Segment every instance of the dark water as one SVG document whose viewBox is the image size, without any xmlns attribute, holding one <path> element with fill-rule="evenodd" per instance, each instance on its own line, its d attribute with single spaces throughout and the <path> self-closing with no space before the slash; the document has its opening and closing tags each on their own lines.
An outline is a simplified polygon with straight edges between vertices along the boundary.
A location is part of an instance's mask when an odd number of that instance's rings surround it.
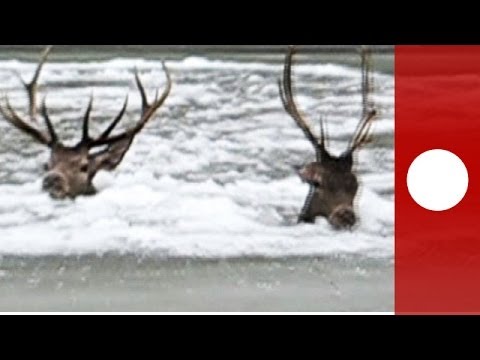
<svg viewBox="0 0 480 360">
<path fill-rule="evenodd" d="M 383 114 L 375 130 L 376 142 L 361 154 L 359 168 L 364 186 L 361 209 L 364 222 L 357 233 L 336 234 L 321 222 L 315 226 L 295 226 L 294 220 L 307 191 L 292 172 L 293 165 L 311 158 L 312 152 L 302 135 L 282 110 L 276 86 L 283 59 L 283 48 L 141 47 L 137 46 L 79 47 L 59 46 L 52 54 L 52 60 L 45 69 L 43 83 L 54 118 L 62 136 L 71 140 L 78 134 L 78 121 L 93 88 L 96 96 L 95 130 L 116 113 L 126 92 L 132 99 L 128 117 L 131 121 L 140 104 L 132 81 L 132 69 L 138 64 L 150 91 L 164 83 L 159 60 L 166 59 L 174 77 L 174 92 L 159 116 L 162 120 L 145 130 L 117 172 L 99 178 L 100 194 L 93 199 L 81 199 L 72 203 L 54 203 L 40 192 L 41 165 L 46 157 L 45 151 L 1 122 L 0 131 L 0 311 L 390 311 L 393 307 L 393 274 L 391 258 L 393 246 L 393 114 L 393 55 L 386 49 L 377 53 L 378 88 L 377 99 Z M 358 57 L 353 48 L 306 48 L 297 74 L 302 106 L 313 117 L 320 111 L 328 113 L 333 146 L 340 150 L 347 142 L 360 110 Z M 40 47 L 0 47 L 0 92 L 9 91 L 14 106 L 21 107 L 25 100 L 22 87 L 12 73 L 31 74 Z M 338 257 L 343 253 L 354 253 L 353 257 Z"/>
</svg>

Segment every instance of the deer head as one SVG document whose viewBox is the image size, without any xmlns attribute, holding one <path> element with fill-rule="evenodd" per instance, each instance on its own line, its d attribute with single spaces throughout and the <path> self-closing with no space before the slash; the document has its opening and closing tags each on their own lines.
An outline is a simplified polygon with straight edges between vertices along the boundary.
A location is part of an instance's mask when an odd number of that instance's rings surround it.
<svg viewBox="0 0 480 360">
<path fill-rule="evenodd" d="M 281 98 L 285 109 L 305 135 L 309 142 L 313 145 L 316 155 L 316 161 L 300 168 L 299 173 L 301 179 L 310 186 L 310 191 L 299 218 L 299 222 L 314 223 L 317 217 L 325 217 L 335 229 L 350 229 L 357 223 L 357 216 L 354 209 L 354 201 L 357 195 L 359 187 L 358 179 L 354 172 L 354 156 L 357 151 L 370 141 L 369 136 L 372 125 L 377 113 L 369 99 L 372 83 L 370 76 L 371 64 L 371 53 L 366 49 L 362 49 L 362 80 L 363 112 L 362 117 L 347 150 L 339 157 L 333 156 L 327 149 L 327 140 L 323 119 L 321 123 L 321 136 L 316 136 L 296 105 L 292 85 L 292 62 L 296 51 L 294 47 L 290 47 L 285 62 L 283 81 L 279 81 Z"/>
<path fill-rule="evenodd" d="M 69 147 L 62 144 L 50 119 L 45 99 L 44 99 L 39 110 L 37 106 L 37 97 L 38 81 L 42 69 L 52 48 L 48 47 L 43 54 L 31 82 L 27 83 L 23 82 L 29 98 L 29 121 L 23 118 L 12 107 L 6 95 L 0 105 L 0 114 L 14 127 L 28 135 L 38 143 L 50 149 L 50 159 L 46 167 L 46 172 L 43 182 L 43 190 L 49 193 L 52 198 L 56 199 L 75 198 L 81 195 L 93 195 L 96 191 L 92 182 L 98 171 L 103 170 L 111 171 L 118 167 L 127 153 L 136 137 L 153 117 L 169 96 L 172 86 L 171 78 L 164 63 L 163 67 L 167 78 L 167 87 L 159 99 L 158 92 L 155 100 L 151 105 L 148 101 L 145 90 L 137 71 L 135 71 L 135 77 L 142 101 L 142 108 L 140 118 L 136 125 L 115 135 L 112 134 L 124 115 L 128 104 L 128 97 L 119 113 L 108 128 L 99 136 L 94 138 L 89 135 L 89 124 L 93 103 L 93 97 L 91 98 L 83 119 L 83 128 L 81 141 L 77 145 Z M 46 131 L 38 129 L 38 112 L 46 124 Z"/>
</svg>

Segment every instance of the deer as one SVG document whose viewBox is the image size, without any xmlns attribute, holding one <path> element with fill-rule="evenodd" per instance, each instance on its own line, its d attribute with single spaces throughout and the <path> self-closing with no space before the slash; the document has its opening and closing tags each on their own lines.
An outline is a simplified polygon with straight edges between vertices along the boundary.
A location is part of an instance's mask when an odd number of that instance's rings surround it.
<svg viewBox="0 0 480 360">
<path fill-rule="evenodd" d="M 45 96 L 39 109 L 37 105 L 38 87 L 38 81 L 44 66 L 53 47 L 49 45 L 42 54 L 31 81 L 27 83 L 17 74 L 22 82 L 27 93 L 29 102 L 28 113 L 28 119 L 19 115 L 9 102 L 8 95 L 5 95 L 0 103 L 0 114 L 13 127 L 27 135 L 37 143 L 48 148 L 50 152 L 49 162 L 45 166 L 45 173 L 42 184 L 42 190 L 49 194 L 52 199 L 57 200 L 74 199 L 80 196 L 88 196 L 98 193 L 93 184 L 93 179 L 100 170 L 113 171 L 120 165 L 130 148 L 136 137 L 145 127 L 163 105 L 169 96 L 172 88 L 172 81 L 169 71 L 164 62 L 162 65 L 167 81 L 165 90 L 159 98 L 159 90 L 157 90 L 155 101 L 149 102 L 137 68 L 135 71 L 135 80 L 142 102 L 142 106 L 139 121 L 133 126 L 124 131 L 114 134 L 115 129 L 125 115 L 128 104 L 128 94 L 120 111 L 107 128 L 98 137 L 92 137 L 89 130 L 90 120 L 94 99 L 92 94 L 83 118 L 82 135 L 81 140 L 74 146 L 67 146 L 63 144 L 58 135 L 50 118 Z M 45 124 L 46 130 L 39 129 L 39 113 Z"/>
<path fill-rule="evenodd" d="M 367 144 L 371 142 L 371 130 L 378 113 L 369 97 L 372 90 L 371 65 L 371 51 L 367 48 L 362 48 L 361 54 L 362 64 L 362 98 L 363 110 L 360 121 L 348 146 L 347 150 L 339 156 L 332 155 L 328 148 L 328 138 L 324 118 L 320 119 L 320 136 L 316 135 L 314 131 L 300 111 L 295 100 L 292 82 L 292 63 L 297 50 L 295 46 L 290 46 L 285 59 L 283 77 L 279 82 L 280 95 L 284 108 L 289 116 L 294 120 L 314 149 L 317 160 L 304 166 L 296 167 L 299 177 L 305 183 L 309 185 L 309 192 L 304 205 L 298 218 L 298 223 L 314 224 L 317 218 L 326 218 L 329 224 L 336 230 L 352 230 L 359 220 L 353 206 L 359 190 L 359 183 L 358 178 L 354 171 L 356 153 Z"/>
</svg>

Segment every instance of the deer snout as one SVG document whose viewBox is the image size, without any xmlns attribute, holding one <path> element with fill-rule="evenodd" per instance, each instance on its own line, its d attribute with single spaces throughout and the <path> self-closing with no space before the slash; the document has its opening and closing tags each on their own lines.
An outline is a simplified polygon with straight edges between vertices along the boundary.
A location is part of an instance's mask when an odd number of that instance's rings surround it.
<svg viewBox="0 0 480 360">
<path fill-rule="evenodd" d="M 43 185 L 42 186 L 44 191 L 48 192 L 51 197 L 55 199 L 63 199 L 67 196 L 68 192 L 68 186 L 65 177 L 58 173 L 50 173 L 46 175 L 43 181 Z"/>
<path fill-rule="evenodd" d="M 341 230 L 345 229 L 348 230 L 352 228 L 357 222 L 357 218 L 355 212 L 351 206 L 338 206 L 333 212 L 329 218 L 329 221 L 336 229 Z"/>
</svg>

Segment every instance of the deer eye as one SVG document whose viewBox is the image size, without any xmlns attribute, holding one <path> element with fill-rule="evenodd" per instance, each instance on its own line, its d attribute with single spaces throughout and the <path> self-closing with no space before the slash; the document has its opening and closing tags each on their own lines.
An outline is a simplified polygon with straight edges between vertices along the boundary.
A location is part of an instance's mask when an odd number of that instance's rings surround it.
<svg viewBox="0 0 480 360">
<path fill-rule="evenodd" d="M 43 169 L 44 171 L 48 171 L 49 169 L 49 164 L 48 163 L 44 163 L 43 165 Z"/>
</svg>

